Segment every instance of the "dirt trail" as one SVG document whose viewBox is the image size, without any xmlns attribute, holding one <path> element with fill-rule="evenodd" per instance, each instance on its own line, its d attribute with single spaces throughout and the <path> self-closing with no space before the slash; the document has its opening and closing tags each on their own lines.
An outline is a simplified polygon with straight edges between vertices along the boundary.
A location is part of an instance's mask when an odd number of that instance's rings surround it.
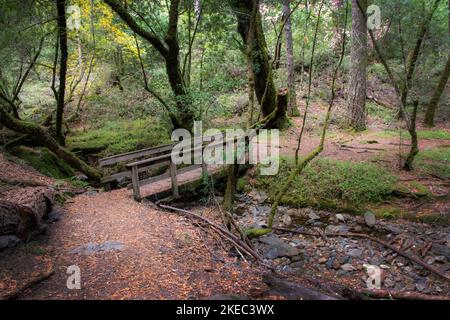
<svg viewBox="0 0 450 320">
<path fill-rule="evenodd" d="M 26 299 L 181 299 L 210 297 L 215 294 L 230 293 L 249 296 L 260 290 L 261 281 L 258 269 L 239 261 L 217 246 L 218 242 L 207 235 L 200 235 L 200 230 L 189 221 L 177 215 L 157 210 L 148 205 L 134 202 L 128 189 L 109 192 L 78 196 L 65 205 L 65 211 L 47 235 L 28 246 L 28 250 L 20 248 L 13 256 L 4 253 L 0 256 L 3 291 L 7 292 L 17 285 L 13 279 L 9 279 L 9 289 L 7 275 L 12 273 L 17 274 L 47 269 L 52 264 L 56 274 L 22 297 Z M 81 269 L 82 290 L 69 290 L 66 286 L 67 276 L 67 266 L 76 265 Z M 88 243 L 97 244 L 111 244 L 111 248 L 89 254 L 84 249 L 96 250 L 95 246 L 89 247 Z M 34 263 L 17 265 L 17 261 L 34 261 Z M 16 269 L 27 268 L 22 273 Z"/>
</svg>

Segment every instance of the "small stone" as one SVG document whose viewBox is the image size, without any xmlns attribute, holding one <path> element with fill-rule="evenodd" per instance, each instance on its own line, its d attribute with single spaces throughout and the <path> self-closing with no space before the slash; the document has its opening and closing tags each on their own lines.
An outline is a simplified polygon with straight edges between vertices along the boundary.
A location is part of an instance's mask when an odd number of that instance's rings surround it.
<svg viewBox="0 0 450 320">
<path fill-rule="evenodd" d="M 337 220 L 341 222 L 345 222 L 345 219 L 343 215 L 341 214 L 336 214 L 336 216 Z"/>
<path fill-rule="evenodd" d="M 435 258 L 431 257 L 427 257 L 426 259 L 426 263 L 429 265 L 431 265 L 435 262 Z"/>
<path fill-rule="evenodd" d="M 292 224 L 292 219 L 288 214 L 284 214 L 286 215 L 283 215 L 282 220 L 282 224 L 287 227 L 291 226 Z"/>
<path fill-rule="evenodd" d="M 323 264 L 327 262 L 329 260 L 327 258 L 323 257 L 321 258 L 319 258 L 318 262 L 319 264 Z"/>
<path fill-rule="evenodd" d="M 376 218 L 374 214 L 372 212 L 368 211 L 364 213 L 364 219 L 367 226 L 372 227 L 374 226 L 376 222 Z"/>
<path fill-rule="evenodd" d="M 426 286 L 424 284 L 420 283 L 416 283 L 415 285 L 415 289 L 420 292 L 424 291 L 426 288 Z"/>
<path fill-rule="evenodd" d="M 436 259 L 434 260 L 441 263 L 445 263 L 446 259 L 445 256 L 438 256 L 434 257 Z"/>
<path fill-rule="evenodd" d="M 5 236 L 0 236 L 0 250 L 8 248 L 16 247 L 15 246 L 20 243 L 20 239 L 17 237 L 13 235 L 7 235 Z"/>
<path fill-rule="evenodd" d="M 319 220 L 320 218 L 315 212 L 311 211 L 308 215 L 308 217 L 312 220 Z"/>
<path fill-rule="evenodd" d="M 351 257 L 355 258 L 359 258 L 361 257 L 363 253 L 361 249 L 352 249 L 354 250 L 350 250 L 348 254 Z"/>
<path fill-rule="evenodd" d="M 384 228 L 386 231 L 392 234 L 397 235 L 403 232 L 398 228 L 390 225 L 385 225 Z"/>
<path fill-rule="evenodd" d="M 336 226 L 332 225 L 328 225 L 325 229 L 325 233 L 327 234 L 334 233 L 346 233 L 349 231 L 349 227 L 345 225 L 340 225 Z"/>
<path fill-rule="evenodd" d="M 339 260 L 340 264 L 346 264 L 350 262 L 351 262 L 351 257 L 347 255 L 346 256 L 342 256 Z"/>
<path fill-rule="evenodd" d="M 302 269 L 304 265 L 304 262 L 302 261 L 297 261 L 295 262 L 290 264 L 290 267 L 294 269 Z"/>
<path fill-rule="evenodd" d="M 344 264 L 340 266 L 341 269 L 348 272 L 355 271 L 356 271 L 356 268 L 352 265 L 348 263 L 346 264 Z"/>
<path fill-rule="evenodd" d="M 393 288 L 395 286 L 395 282 L 391 279 L 390 278 L 386 278 L 384 282 L 384 285 L 388 288 Z"/>
<path fill-rule="evenodd" d="M 356 232 L 362 232 L 363 230 L 361 226 L 358 225 L 356 226 L 352 229 Z"/>
</svg>

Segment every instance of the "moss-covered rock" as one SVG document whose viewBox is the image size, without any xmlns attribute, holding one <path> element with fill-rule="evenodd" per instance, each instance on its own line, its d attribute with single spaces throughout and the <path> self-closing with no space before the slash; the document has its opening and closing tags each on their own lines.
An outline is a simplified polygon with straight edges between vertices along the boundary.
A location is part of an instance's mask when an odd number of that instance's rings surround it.
<svg viewBox="0 0 450 320">
<path fill-rule="evenodd" d="M 21 159 L 27 164 L 43 174 L 52 178 L 58 179 L 62 179 L 69 178 L 74 176 L 74 172 L 72 168 L 65 162 L 56 156 L 51 151 L 46 148 L 31 148 L 21 146 L 23 147 L 17 147 L 12 150 L 12 154 Z"/>
</svg>

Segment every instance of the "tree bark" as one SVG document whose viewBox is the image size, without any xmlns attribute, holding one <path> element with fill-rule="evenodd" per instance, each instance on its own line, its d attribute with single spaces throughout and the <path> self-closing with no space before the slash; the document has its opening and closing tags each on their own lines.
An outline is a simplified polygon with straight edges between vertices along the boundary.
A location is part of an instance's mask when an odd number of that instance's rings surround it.
<svg viewBox="0 0 450 320">
<path fill-rule="evenodd" d="M 276 91 L 273 79 L 272 69 L 270 64 L 267 46 L 262 26 L 261 15 L 259 11 L 259 5 L 258 1 L 250 0 L 237 1 L 233 0 L 229 2 L 235 14 L 238 24 L 238 31 L 242 38 L 245 45 L 249 46 L 251 53 L 252 62 L 253 66 L 252 70 L 255 83 L 255 93 L 258 101 L 261 106 L 262 116 L 269 120 L 265 124 L 265 128 L 278 128 L 282 127 L 286 119 L 286 114 L 277 109 L 276 96 Z M 256 10 L 255 22 L 250 29 L 253 10 Z M 249 33 L 253 33 L 250 39 L 252 39 L 251 43 L 248 43 Z"/>
<path fill-rule="evenodd" d="M 66 0 L 56 0 L 57 14 L 58 34 L 60 50 L 61 54 L 60 58 L 59 81 L 59 88 L 57 98 L 56 121 L 56 139 L 60 145 L 65 146 L 65 139 L 62 126 L 63 124 L 63 119 L 65 100 L 66 79 L 67 69 L 68 50 L 67 39 L 66 12 L 65 14 L 66 6 Z"/>
<path fill-rule="evenodd" d="M 434 120 L 436 111 L 441 97 L 447 84 L 450 74 L 450 55 L 448 55 L 447 63 L 443 72 L 440 79 L 439 83 L 434 92 L 429 104 L 428 104 L 425 116 L 424 125 L 428 127 L 434 127 Z"/>
<path fill-rule="evenodd" d="M 362 131 L 366 129 L 366 92 L 367 70 L 367 27 L 365 13 L 367 9 L 367 0 L 352 0 L 352 31 L 351 54 L 350 81 L 348 99 L 348 108 L 349 126 L 358 131 Z"/>
<path fill-rule="evenodd" d="M 48 149 L 65 161 L 74 168 L 79 170 L 85 174 L 91 181 L 99 182 L 101 178 L 100 172 L 90 166 L 76 156 L 65 148 L 59 145 L 57 141 L 49 134 L 46 128 L 27 121 L 17 119 L 7 112 L 4 107 L 0 104 L 0 123 L 1 123 L 10 130 L 31 136 Z"/>
<path fill-rule="evenodd" d="M 236 190 L 237 180 L 239 169 L 239 164 L 232 164 L 227 166 L 227 180 L 225 192 L 222 204 L 223 209 L 228 212 L 233 213 L 234 209 L 234 202 Z M 228 228 L 230 227 L 230 223 L 228 217 L 224 216 L 224 221 Z"/>
<path fill-rule="evenodd" d="M 296 103 L 296 91 L 295 78 L 294 55 L 293 42 L 291 25 L 290 10 L 290 0 L 283 0 L 283 15 L 286 19 L 284 31 L 285 31 L 286 47 L 287 68 L 288 74 L 288 92 L 289 96 L 288 107 L 288 116 L 298 116 L 299 114 Z"/>
</svg>

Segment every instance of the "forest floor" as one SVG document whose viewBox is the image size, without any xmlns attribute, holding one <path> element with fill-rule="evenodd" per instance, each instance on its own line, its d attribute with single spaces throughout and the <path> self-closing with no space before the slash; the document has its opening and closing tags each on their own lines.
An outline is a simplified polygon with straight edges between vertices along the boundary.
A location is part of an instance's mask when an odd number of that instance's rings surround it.
<svg viewBox="0 0 450 320">
<path fill-rule="evenodd" d="M 0 252 L 0 296 L 13 291 L 37 276 L 53 269 L 54 274 L 47 280 L 24 292 L 19 298 L 26 299 L 182 299 L 225 298 L 229 295 L 252 298 L 276 297 L 262 280 L 266 268 L 242 260 L 225 241 L 209 231 L 176 214 L 163 211 L 149 202 L 138 203 L 133 200 L 131 190 L 120 189 L 108 192 L 92 190 L 68 200 L 51 214 L 53 223 L 45 234 L 26 244 Z M 292 235 L 283 238 L 287 243 L 301 247 L 305 256 L 321 253 L 316 258 L 297 263 L 297 267 L 312 271 L 302 275 L 292 264 L 300 260 L 283 257 L 269 257 L 280 272 L 286 271 L 297 276 L 295 281 L 317 288 L 317 281 L 311 278 L 321 278 L 320 282 L 343 283 L 356 288 L 364 288 L 362 263 L 366 256 L 353 252 L 359 260 L 352 261 L 331 252 L 322 254 L 320 248 L 331 247 L 330 242 L 319 237 L 307 242 Z M 399 161 L 399 136 L 380 135 L 383 130 L 372 125 L 372 129 L 362 134 L 353 134 L 341 131 L 332 131 L 321 156 L 360 162 L 377 162 L 388 168 L 397 169 Z M 419 215 L 438 212 L 448 218 L 450 210 L 448 178 L 425 176 L 419 171 L 407 172 L 402 171 L 398 174 L 401 180 L 416 180 L 426 186 L 437 199 L 425 202 L 408 198 L 399 198 L 396 204 Z M 399 241 L 398 235 L 408 234 L 424 243 L 430 240 L 448 247 L 449 226 L 428 224 L 420 226 L 400 219 L 379 224 L 383 228 L 396 228 L 404 231 L 381 234 L 379 231 L 363 229 L 383 237 L 389 233 L 392 241 Z M 55 181 L 41 175 L 29 168 L 17 165 L 0 154 L 0 175 L 11 178 L 35 180 L 53 186 Z M 428 273 L 421 276 L 434 278 L 434 290 L 412 276 L 412 283 L 395 287 L 427 293 L 448 295 L 448 283 Z M 281 155 L 294 155 L 301 119 L 293 119 L 293 126 L 282 134 Z M 380 255 L 371 255 L 383 263 L 385 257 L 395 268 L 408 267 L 408 261 L 400 261 L 384 248 L 366 248 L 362 251 L 378 250 Z M 80 267 L 82 289 L 72 290 L 67 288 L 67 268 L 73 265 Z M 317 146 L 319 138 L 315 130 L 320 127 L 320 123 L 309 128 L 302 143 L 301 155 Z M 199 206 L 192 210 L 220 223 L 220 214 L 215 206 Z M 431 149 L 449 144 L 448 139 L 420 139 L 420 150 Z M 334 245 L 344 250 L 356 248 L 360 243 L 339 239 Z M 335 220 L 330 212 L 315 211 L 320 221 L 327 220 L 324 226 Z M 448 265 L 448 258 L 435 254 L 433 263 Z M 351 226 L 365 223 L 345 214 L 346 223 Z M 322 267 L 316 270 L 307 265 L 308 261 Z M 266 248 L 258 242 L 258 246 L 267 257 Z M 331 268 L 325 267 L 332 255 Z M 333 261 L 337 259 L 341 260 L 338 267 Z M 311 224 L 311 230 L 320 225 Z M 407 135 L 402 143 L 408 144 Z M 410 274 L 416 271 L 407 269 Z"/>
</svg>

